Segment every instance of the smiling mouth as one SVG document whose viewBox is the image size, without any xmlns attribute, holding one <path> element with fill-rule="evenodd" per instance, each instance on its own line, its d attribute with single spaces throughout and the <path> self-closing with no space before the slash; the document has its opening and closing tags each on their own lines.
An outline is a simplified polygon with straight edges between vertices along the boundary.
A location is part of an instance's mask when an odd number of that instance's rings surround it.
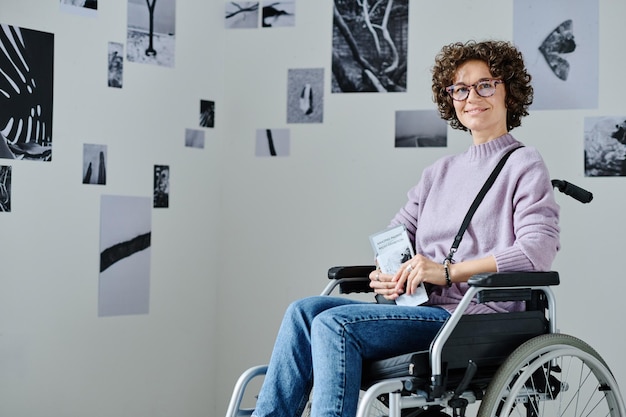
<svg viewBox="0 0 626 417">
<path fill-rule="evenodd" d="M 473 108 L 475 109 L 465 110 L 466 115 L 467 114 L 478 114 L 483 112 L 487 110 L 483 108 Z"/>
</svg>

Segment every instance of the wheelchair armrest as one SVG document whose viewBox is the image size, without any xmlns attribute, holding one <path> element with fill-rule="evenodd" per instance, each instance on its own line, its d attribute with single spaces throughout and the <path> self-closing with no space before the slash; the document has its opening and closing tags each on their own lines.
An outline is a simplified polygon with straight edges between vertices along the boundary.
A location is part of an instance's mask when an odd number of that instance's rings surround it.
<svg viewBox="0 0 626 417">
<path fill-rule="evenodd" d="M 473 276 L 468 280 L 468 285 L 476 287 L 494 288 L 503 287 L 529 287 L 548 286 L 559 285 L 560 281 L 558 272 L 553 271 L 547 272 L 504 272 L 477 274 Z"/>
<path fill-rule="evenodd" d="M 329 269 L 328 274 L 328 279 L 354 278 L 369 278 L 369 273 L 377 268 L 375 265 L 364 265 L 360 266 L 336 266 Z"/>
<path fill-rule="evenodd" d="M 369 286 L 370 281 L 369 276 L 370 272 L 376 269 L 376 266 L 372 265 L 365 265 L 361 266 L 338 266 L 330 268 L 328 272 L 328 279 L 339 281 L 339 285 L 340 293 L 344 294 L 357 293 L 366 293 L 374 291 Z"/>
</svg>

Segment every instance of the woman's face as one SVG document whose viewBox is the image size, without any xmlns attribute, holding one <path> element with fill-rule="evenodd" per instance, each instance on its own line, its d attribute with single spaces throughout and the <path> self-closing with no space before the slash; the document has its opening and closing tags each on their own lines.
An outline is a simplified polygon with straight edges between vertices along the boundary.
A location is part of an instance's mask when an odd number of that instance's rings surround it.
<svg viewBox="0 0 626 417">
<path fill-rule="evenodd" d="M 480 144 L 499 137 L 507 132 L 507 111 L 505 101 L 506 92 L 504 84 L 496 84 L 496 93 L 489 97 L 482 97 L 477 93 L 475 88 L 470 88 L 468 99 L 461 101 L 453 100 L 455 111 L 460 122 L 470 130 L 475 144 Z M 454 84 L 463 84 L 467 86 L 474 86 L 479 80 L 494 79 L 486 63 L 480 60 L 470 60 L 460 65 L 457 69 Z"/>
</svg>

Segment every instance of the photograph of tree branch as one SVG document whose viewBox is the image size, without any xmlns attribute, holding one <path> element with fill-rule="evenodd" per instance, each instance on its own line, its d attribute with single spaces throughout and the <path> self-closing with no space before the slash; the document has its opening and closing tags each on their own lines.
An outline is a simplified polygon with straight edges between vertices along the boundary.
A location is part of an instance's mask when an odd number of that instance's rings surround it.
<svg viewBox="0 0 626 417">
<path fill-rule="evenodd" d="M 333 14 L 332 77 L 331 91 L 335 93 L 358 92 L 406 92 L 407 86 L 408 0 L 364 0 L 357 2 L 350 0 L 335 0 Z"/>
</svg>

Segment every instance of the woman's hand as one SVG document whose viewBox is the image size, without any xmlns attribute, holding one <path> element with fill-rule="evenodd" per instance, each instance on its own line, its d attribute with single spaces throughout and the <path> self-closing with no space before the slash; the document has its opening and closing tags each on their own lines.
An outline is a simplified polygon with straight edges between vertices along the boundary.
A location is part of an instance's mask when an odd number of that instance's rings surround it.
<svg viewBox="0 0 626 417">
<path fill-rule="evenodd" d="M 371 281 L 370 286 L 374 291 L 377 294 L 383 295 L 386 299 L 391 300 L 395 300 L 404 292 L 404 288 L 397 290 L 397 283 L 393 279 L 395 275 L 386 274 L 382 273 L 380 269 L 378 268 L 371 272 L 369 276 Z"/>
<path fill-rule="evenodd" d="M 395 289 L 405 289 L 406 294 L 411 295 L 415 292 L 416 288 L 422 283 L 429 283 L 435 285 L 446 285 L 445 272 L 443 265 L 418 254 L 408 261 L 403 264 L 393 277 L 392 280 L 396 285 Z"/>
</svg>

